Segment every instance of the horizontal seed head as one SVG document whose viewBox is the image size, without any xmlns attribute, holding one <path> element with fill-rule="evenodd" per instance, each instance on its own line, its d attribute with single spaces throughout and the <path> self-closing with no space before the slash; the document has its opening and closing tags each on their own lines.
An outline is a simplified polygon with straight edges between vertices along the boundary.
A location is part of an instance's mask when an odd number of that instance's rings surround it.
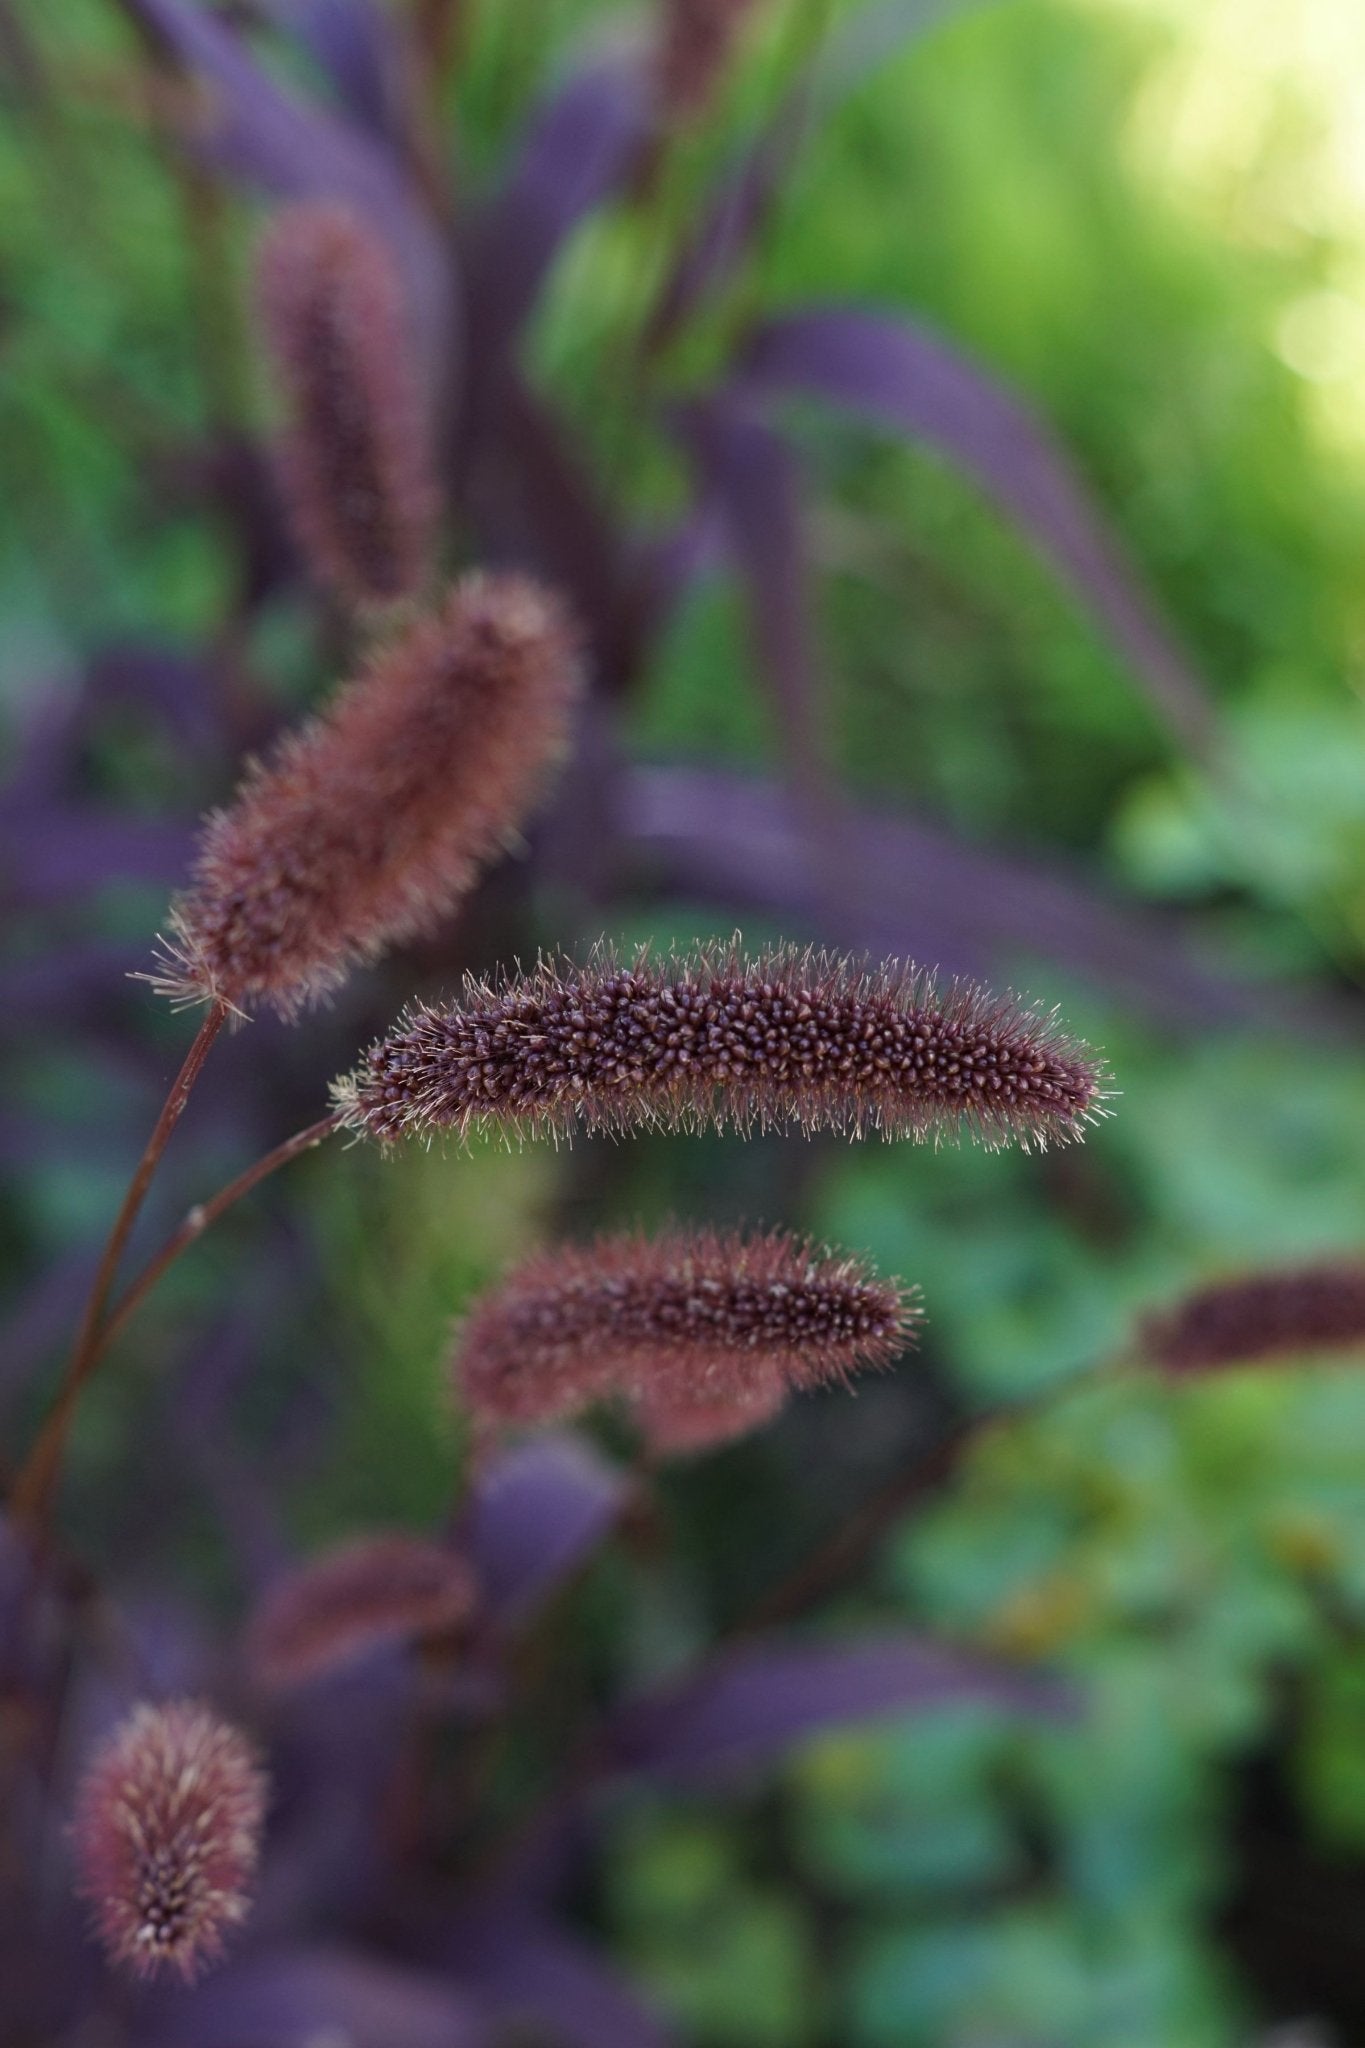
<svg viewBox="0 0 1365 2048">
<path fill-rule="evenodd" d="M 1140 1337 L 1146 1354 L 1168 1373 L 1186 1374 L 1306 1352 L 1365 1346 L 1365 1265 L 1341 1261 L 1257 1274 L 1204 1287 L 1163 1313 L 1147 1318 Z"/>
<path fill-rule="evenodd" d="M 244 1736 L 201 1704 L 139 1705 L 98 1750 L 79 1787 L 73 1830 L 78 1890 L 93 1906 L 95 1927 L 109 1961 L 145 1978 L 171 1968 L 188 1982 L 221 1955 L 225 1936 L 247 1913 L 266 1803 L 266 1781 Z"/>
<path fill-rule="evenodd" d="M 846 959 L 789 948 L 749 961 L 734 946 L 727 951 L 656 959 L 644 951 L 626 965 L 601 949 L 583 966 L 550 963 L 492 986 L 467 981 L 462 1000 L 445 1008 L 416 1007 L 378 1044 L 334 1092 L 347 1125 L 383 1142 L 411 1133 L 496 1129 L 524 1135 L 594 1130 L 798 1127 L 921 1139 L 969 1134 L 990 1145 L 1038 1146 L 1077 1138 L 1104 1110 L 1103 1064 L 1038 1011 L 961 981 L 940 990 L 932 977 L 896 962 L 868 969 Z"/>
<path fill-rule="evenodd" d="M 379 1646 L 448 1631 L 463 1622 L 474 1601 L 473 1574 L 465 1560 L 442 1546 L 399 1531 L 349 1540 L 285 1575 L 264 1598 L 248 1630 L 248 1659 L 257 1676 L 268 1686 L 283 1688 L 300 1684 L 325 1674 Z"/>
<path fill-rule="evenodd" d="M 441 611 L 410 626 L 315 718 L 284 739 L 266 762 L 252 766 L 232 805 L 207 820 L 189 889 L 173 905 L 168 956 L 157 984 L 178 1001 L 221 999 L 241 1009 L 263 1001 L 287 1017 L 343 982 L 352 966 L 436 924 L 472 886 L 481 868 L 509 842 L 543 786 L 548 767 L 564 750 L 581 682 L 573 632 L 557 600 L 523 576 L 474 574 L 459 582 Z"/>
<path fill-rule="evenodd" d="M 855 1370 L 887 1365 L 910 1341 L 921 1317 L 912 1296 L 850 1257 L 826 1253 L 783 1232 L 760 1234 L 671 1229 L 652 1239 L 629 1233 L 536 1254 L 474 1307 L 459 1333 L 453 1371 L 464 1403 L 476 1416 L 493 1423 L 539 1422 L 571 1415 L 613 1394 L 634 1402 L 645 1436 L 658 1449 L 698 1448 L 750 1428 L 774 1414 L 788 1391 L 844 1379 Z"/>
<path fill-rule="evenodd" d="M 286 400 L 289 428 L 277 455 L 281 481 L 302 550 L 317 577 L 349 605 L 381 604 L 416 596 L 426 578 L 438 499 L 427 458 L 425 422 L 398 276 L 383 242 L 346 207 L 309 202 L 284 207 L 273 219 L 258 258 L 258 305 L 267 348 Z"/>
</svg>

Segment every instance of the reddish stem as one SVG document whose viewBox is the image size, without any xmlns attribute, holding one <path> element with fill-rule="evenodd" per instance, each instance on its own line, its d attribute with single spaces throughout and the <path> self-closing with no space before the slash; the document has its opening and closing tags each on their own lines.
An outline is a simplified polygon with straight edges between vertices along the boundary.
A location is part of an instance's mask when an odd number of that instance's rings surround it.
<svg viewBox="0 0 1365 2048">
<path fill-rule="evenodd" d="M 168 1094 L 110 1232 L 84 1310 L 78 1332 L 53 1408 L 17 1478 L 11 1502 L 13 1512 L 20 1521 L 42 1528 L 60 1471 L 61 1461 L 80 1395 L 100 1356 L 103 1320 L 123 1253 L 153 1177 L 211 1049 L 228 1016 L 227 1006 L 217 1001 L 209 1009 Z"/>
<path fill-rule="evenodd" d="M 95 1356 L 100 1356 L 168 1269 L 220 1217 L 270 1175 L 296 1157 L 320 1144 L 338 1128 L 338 1113 L 333 1113 L 289 1138 L 252 1164 L 208 1201 L 190 1209 L 174 1233 L 136 1277 L 119 1300 L 99 1335 Z"/>
</svg>

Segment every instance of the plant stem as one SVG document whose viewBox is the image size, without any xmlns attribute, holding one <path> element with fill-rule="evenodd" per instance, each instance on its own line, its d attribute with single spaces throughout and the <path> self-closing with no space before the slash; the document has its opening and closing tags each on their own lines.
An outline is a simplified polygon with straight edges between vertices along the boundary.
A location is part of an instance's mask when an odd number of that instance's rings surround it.
<svg viewBox="0 0 1365 2048">
<path fill-rule="evenodd" d="M 105 1245 L 54 1406 L 18 1476 L 10 1504 L 16 1518 L 38 1529 L 44 1523 L 80 1394 L 100 1354 L 103 1319 L 124 1250 L 155 1173 L 209 1053 L 228 1016 L 227 1005 L 216 1001 L 208 1010 L 163 1105 Z"/>
<path fill-rule="evenodd" d="M 338 1113 L 333 1113 L 287 1139 L 252 1164 L 208 1201 L 190 1209 L 174 1233 L 128 1286 L 99 1335 L 95 1356 L 99 1357 L 181 1254 L 197 1241 L 214 1222 L 271 1174 L 298 1156 L 320 1144 L 338 1128 Z"/>
</svg>

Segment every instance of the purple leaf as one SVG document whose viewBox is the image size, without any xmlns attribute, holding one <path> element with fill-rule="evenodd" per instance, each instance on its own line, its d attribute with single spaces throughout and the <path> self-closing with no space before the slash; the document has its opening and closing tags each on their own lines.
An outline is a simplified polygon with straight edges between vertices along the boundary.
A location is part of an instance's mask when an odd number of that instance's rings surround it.
<svg viewBox="0 0 1365 2048">
<path fill-rule="evenodd" d="M 153 2048 L 317 2048 L 320 2043 L 346 2043 L 348 2048 L 475 2048 L 489 2036 L 471 2003 L 443 1978 L 379 1961 L 343 1948 L 291 1947 L 229 1963 L 196 1989 L 149 2002 L 159 2015 L 150 2032 L 138 2035 Z"/>
<path fill-rule="evenodd" d="M 1071 1691 L 1055 1681 L 1017 1672 L 925 1639 L 891 1635 L 854 1642 L 755 1642 L 721 1654 L 711 1666 L 627 1704 L 613 1718 L 608 1737 L 619 1771 L 683 1782 L 751 1768 L 778 1759 L 793 1745 L 828 1730 L 876 1718 L 982 1702 L 1024 1714 L 1058 1719 L 1075 1710 Z"/>
<path fill-rule="evenodd" d="M 698 464 L 706 500 L 716 508 L 729 553 L 743 582 L 759 670 L 771 698 L 788 782 L 806 835 L 802 853 L 815 870 L 815 894 L 835 902 L 852 891 L 853 875 L 841 869 L 836 798 L 823 739 L 815 632 L 807 601 L 810 576 L 802 524 L 798 471 L 789 450 L 771 429 L 733 404 L 715 400 L 679 410 L 678 428 Z"/>
<path fill-rule="evenodd" d="M 567 1433 L 539 1437 L 500 1454 L 479 1477 L 462 1519 L 460 1540 L 473 1564 L 488 1612 L 501 1627 L 517 1627 L 587 1560 L 618 1520 L 629 1492 L 625 1479 L 584 1440 Z"/>
<path fill-rule="evenodd" d="M 140 881 L 170 887 L 182 877 L 194 838 L 187 824 L 155 818 L 137 818 L 93 806 L 50 807 L 37 817 L 30 817 L 5 841 L 0 839 L 0 886 L 17 900 L 36 905 L 87 894 L 115 881 Z"/>
<path fill-rule="evenodd" d="M 670 2037 L 659 2020 L 601 1957 L 542 1918 L 499 1902 L 492 1910 L 467 1915 L 443 1945 L 444 1958 L 487 2007 L 493 2020 L 512 2028 L 525 2026 L 536 2038 L 574 2048 L 669 2048 Z"/>
<path fill-rule="evenodd" d="M 831 935 L 853 949 L 913 958 L 955 973 L 995 979 L 1023 958 L 1045 960 L 1115 993 L 1147 1015 L 1185 1026 L 1234 1022 L 1291 1027 L 1322 1039 L 1356 1029 L 1343 1005 L 1339 1015 L 1323 1001 L 1311 1005 L 1222 975 L 1185 942 L 1175 921 L 1106 897 L 1078 876 L 1024 854 L 974 845 L 924 820 L 892 813 L 845 814 L 845 833 L 862 886 Z M 726 912 L 759 911 L 810 925 L 817 911 L 785 794 L 772 784 L 723 772 L 671 768 L 632 770 L 623 777 L 615 806 L 621 849 L 668 895 L 714 903 Z"/>
<path fill-rule="evenodd" d="M 977 481 L 1053 563 L 1143 680 L 1154 705 L 1187 745 L 1206 752 L 1211 738 L 1211 710 L 1203 685 L 1174 641 L 1102 516 L 1053 437 L 1014 396 L 943 340 L 913 321 L 837 306 L 798 312 L 760 328 L 745 351 L 742 373 L 751 388 L 768 393 L 811 393 L 937 449 Z"/>
<path fill-rule="evenodd" d="M 502 189 L 485 210 L 469 258 L 471 304 L 482 348 L 501 355 L 532 309 L 559 250 L 574 228 L 618 188 L 634 160 L 645 131 L 646 100 L 638 63 L 618 55 L 574 75 L 531 115 L 519 155 Z"/>
<path fill-rule="evenodd" d="M 287 29 L 308 49 L 331 82 L 343 106 L 364 127 L 382 139 L 400 140 L 403 55 L 392 16 L 373 0 L 251 0 L 256 12 Z"/>
<path fill-rule="evenodd" d="M 386 151 L 336 113 L 308 103 L 278 85 L 226 23 L 184 0 L 120 0 L 123 8 L 211 90 L 210 112 L 190 131 L 194 146 L 225 171 L 290 199 L 318 198 L 342 201 L 370 221 L 387 243 L 404 276 L 423 357 L 432 375 L 449 353 L 454 319 L 454 274 L 440 235 L 405 175 Z"/>
</svg>

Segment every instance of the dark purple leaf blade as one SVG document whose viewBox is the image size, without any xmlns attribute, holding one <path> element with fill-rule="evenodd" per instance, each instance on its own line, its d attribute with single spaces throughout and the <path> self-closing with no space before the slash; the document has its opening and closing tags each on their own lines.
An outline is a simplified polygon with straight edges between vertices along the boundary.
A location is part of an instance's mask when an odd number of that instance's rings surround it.
<svg viewBox="0 0 1365 2048">
<path fill-rule="evenodd" d="M 1146 686 L 1153 705 L 1187 746 L 1206 753 L 1212 737 L 1212 713 L 1205 689 L 1125 558 L 1122 548 L 1058 444 L 1021 402 L 941 338 L 912 320 L 842 307 L 819 307 L 774 320 L 756 331 L 743 355 L 743 375 L 760 392 L 813 394 L 936 449 L 978 482 L 1057 568 Z"/>
<path fill-rule="evenodd" d="M 502 188 L 486 208 L 469 254 L 470 294 L 482 347 L 501 352 L 532 310 L 560 248 L 576 226 L 617 190 L 633 162 L 645 133 L 646 95 L 638 61 L 621 56 L 598 61 L 569 79 L 531 115 L 518 157 Z"/>
<path fill-rule="evenodd" d="M 811 578 L 803 529 L 799 474 L 793 456 L 776 433 L 737 404 L 714 400 L 679 409 L 676 426 L 697 463 L 703 502 L 715 508 L 727 551 L 742 579 L 759 673 L 771 699 L 786 776 L 803 834 L 803 850 L 818 901 L 837 904 L 853 890 L 853 876 L 840 861 L 838 805 L 823 732 L 818 650 L 808 600 Z"/>
<path fill-rule="evenodd" d="M 157 2020 L 140 2038 L 151 2048 L 318 2048 L 318 2043 L 347 2043 L 349 2048 L 476 2048 L 489 2037 L 481 2018 L 459 1989 L 433 1973 L 420 1973 L 343 1949 L 318 1946 L 287 1948 L 230 1962 L 192 1991 L 156 2000 Z"/>
<path fill-rule="evenodd" d="M 830 935 L 849 948 L 915 959 L 949 973 L 997 980 L 1024 959 L 1048 962 L 1128 1001 L 1140 1014 L 1184 1027 L 1234 1023 L 1289 1027 L 1321 1039 L 1357 1031 L 1350 1015 L 1222 974 L 1199 956 L 1174 920 L 1106 896 L 1080 875 L 1023 853 L 973 844 L 922 818 L 867 811 L 845 814 L 844 828 L 862 888 Z M 670 897 L 716 904 L 728 915 L 757 911 L 809 931 L 817 913 L 789 803 L 776 785 L 726 772 L 669 768 L 632 770 L 623 778 L 616 809 L 621 855 Z"/>
<path fill-rule="evenodd" d="M 500 1454 L 480 1476 L 462 1518 L 460 1539 L 474 1567 L 488 1615 L 501 1627 L 520 1626 L 567 1578 L 579 1570 L 618 1521 L 628 1498 L 628 1482 L 583 1439 L 565 1433 L 538 1437 Z"/>
<path fill-rule="evenodd" d="M 462 1917 L 453 1935 L 443 1944 L 443 1956 L 463 1984 L 468 1984 L 495 2019 L 512 2028 L 522 2024 L 539 2040 L 565 2044 L 565 2048 L 669 2048 L 671 2037 L 661 2023 L 602 1957 L 540 1916 L 500 1901 L 495 1907 Z"/>
<path fill-rule="evenodd" d="M 981 1703 L 1024 1715 L 1054 1719 L 1075 1712 L 1076 1700 L 1059 1682 L 992 1664 L 951 1647 L 903 1634 L 853 1641 L 820 1642 L 758 1641 L 722 1653 L 710 1666 L 618 1709 L 607 1736 L 618 1771 L 677 1782 L 741 1772 L 775 1761 L 797 1743 L 831 1729 L 894 1715 Z"/>
<path fill-rule="evenodd" d="M 404 59 L 393 17 L 380 0 L 252 0 L 256 11 L 289 31 L 311 53 L 331 83 L 341 103 L 357 122 L 380 138 L 397 139 L 394 116 L 402 97 L 401 84 Z"/>
</svg>

